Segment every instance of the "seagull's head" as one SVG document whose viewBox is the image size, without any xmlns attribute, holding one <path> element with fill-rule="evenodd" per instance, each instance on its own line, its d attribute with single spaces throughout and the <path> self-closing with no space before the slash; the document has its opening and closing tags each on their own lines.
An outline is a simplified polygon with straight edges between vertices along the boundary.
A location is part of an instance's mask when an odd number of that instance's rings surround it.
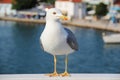
<svg viewBox="0 0 120 80">
<path fill-rule="evenodd" d="M 48 9 L 46 17 L 46 20 L 50 20 L 57 21 L 61 19 L 64 20 L 68 20 L 68 18 L 66 16 L 62 15 L 62 13 L 59 9 L 55 8 L 50 8 L 52 9 Z"/>
</svg>

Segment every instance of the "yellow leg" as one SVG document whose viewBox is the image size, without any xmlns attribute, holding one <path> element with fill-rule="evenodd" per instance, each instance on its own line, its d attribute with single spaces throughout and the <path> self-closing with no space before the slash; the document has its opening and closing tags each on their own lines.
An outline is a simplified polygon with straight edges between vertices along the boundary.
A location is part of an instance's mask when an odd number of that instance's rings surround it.
<svg viewBox="0 0 120 80">
<path fill-rule="evenodd" d="M 55 54 L 54 57 L 54 72 L 49 74 L 47 74 L 47 76 L 54 77 L 59 76 L 59 74 L 57 72 L 56 68 L 56 64 L 57 60 Z"/>
<path fill-rule="evenodd" d="M 65 63 L 65 72 L 61 74 L 60 75 L 60 76 L 65 77 L 66 76 L 70 76 L 70 75 L 67 70 L 68 66 L 68 56 L 66 54 Z"/>
</svg>

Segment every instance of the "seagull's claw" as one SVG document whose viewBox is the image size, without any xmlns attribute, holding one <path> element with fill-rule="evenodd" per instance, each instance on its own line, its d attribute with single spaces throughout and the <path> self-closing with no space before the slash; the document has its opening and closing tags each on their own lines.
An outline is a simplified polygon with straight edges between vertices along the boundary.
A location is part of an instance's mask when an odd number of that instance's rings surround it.
<svg viewBox="0 0 120 80">
<path fill-rule="evenodd" d="M 56 77 L 60 75 L 56 72 L 52 72 L 54 73 L 46 74 L 46 76 L 52 77 Z"/>
<path fill-rule="evenodd" d="M 59 75 L 63 77 L 70 76 L 70 74 L 69 73 L 65 71 L 65 72 L 61 74 Z"/>
</svg>

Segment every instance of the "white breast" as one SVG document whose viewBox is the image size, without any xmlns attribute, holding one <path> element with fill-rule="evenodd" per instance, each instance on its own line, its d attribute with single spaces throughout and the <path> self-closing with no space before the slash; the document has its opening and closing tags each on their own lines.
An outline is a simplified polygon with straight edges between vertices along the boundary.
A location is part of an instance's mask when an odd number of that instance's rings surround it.
<svg viewBox="0 0 120 80">
<path fill-rule="evenodd" d="M 67 35 L 67 33 L 64 29 L 63 27 L 57 27 L 55 26 L 60 26 L 62 25 L 58 24 L 54 26 L 51 26 L 51 29 L 49 24 L 49 28 L 48 28 L 46 24 L 47 29 L 46 27 L 43 32 L 44 33 L 42 33 L 40 38 L 44 49 L 45 51 L 54 55 L 61 55 L 68 54 L 72 52 L 73 52 L 73 51 L 67 43 L 66 41 L 68 33 Z"/>
</svg>

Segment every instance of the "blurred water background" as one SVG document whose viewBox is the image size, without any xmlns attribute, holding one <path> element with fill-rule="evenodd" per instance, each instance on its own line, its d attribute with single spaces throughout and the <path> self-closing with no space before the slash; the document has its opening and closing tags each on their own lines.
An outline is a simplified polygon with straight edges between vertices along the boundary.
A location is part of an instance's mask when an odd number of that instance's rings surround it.
<svg viewBox="0 0 120 80">
<path fill-rule="evenodd" d="M 53 72 L 53 56 L 43 51 L 40 47 L 39 39 L 40 35 L 43 30 L 45 25 L 43 24 L 42 24 L 22 23 L 6 21 L 0 21 L 0 74 L 34 74 L 48 73 Z M 74 33 L 76 37 L 79 44 L 79 51 L 69 55 L 68 70 L 71 73 L 120 73 L 120 44 L 114 44 L 108 45 L 104 44 L 102 37 L 102 31 L 91 29 L 86 29 L 75 27 L 69 27 Z M 59 73 L 64 72 L 64 60 L 65 56 L 57 56 L 58 61 L 57 64 L 57 69 Z"/>
</svg>

